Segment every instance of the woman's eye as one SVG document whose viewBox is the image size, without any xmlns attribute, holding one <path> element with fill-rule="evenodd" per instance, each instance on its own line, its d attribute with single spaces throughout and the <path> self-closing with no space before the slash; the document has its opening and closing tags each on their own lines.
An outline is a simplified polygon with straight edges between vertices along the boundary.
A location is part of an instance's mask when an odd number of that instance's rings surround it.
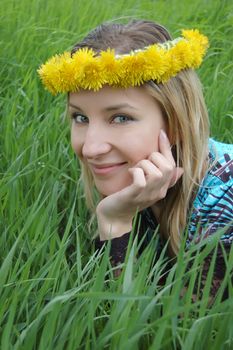
<svg viewBox="0 0 233 350">
<path fill-rule="evenodd" d="M 88 117 L 85 116 L 78 113 L 73 113 L 72 115 L 72 119 L 76 122 L 74 123 L 82 124 L 87 123 L 89 122 Z"/>
<path fill-rule="evenodd" d="M 115 123 L 126 123 L 133 120 L 133 118 L 126 115 L 116 115 L 118 116 L 114 116 L 112 120 L 114 124 Z"/>
</svg>

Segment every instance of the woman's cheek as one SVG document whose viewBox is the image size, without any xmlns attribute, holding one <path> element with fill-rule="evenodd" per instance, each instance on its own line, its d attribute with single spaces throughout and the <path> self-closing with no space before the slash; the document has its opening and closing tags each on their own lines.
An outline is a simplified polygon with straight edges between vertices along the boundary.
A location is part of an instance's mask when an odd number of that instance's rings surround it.
<svg viewBox="0 0 233 350">
<path fill-rule="evenodd" d="M 136 140 L 138 140 L 138 142 L 133 142 L 135 143 L 131 144 L 129 154 L 130 152 L 132 162 L 134 165 L 140 161 L 144 159 L 148 159 L 152 152 L 154 152 L 158 150 L 158 146 L 155 141 L 155 139 L 151 140 L 145 137 L 145 138 L 140 137 Z"/>
</svg>

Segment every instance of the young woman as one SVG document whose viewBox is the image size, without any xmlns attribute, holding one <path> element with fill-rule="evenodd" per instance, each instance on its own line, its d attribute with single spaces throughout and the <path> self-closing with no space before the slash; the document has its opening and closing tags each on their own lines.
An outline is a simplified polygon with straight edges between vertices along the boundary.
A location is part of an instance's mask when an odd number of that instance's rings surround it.
<svg viewBox="0 0 233 350">
<path fill-rule="evenodd" d="M 112 240 L 112 260 L 116 263 L 123 261 L 134 217 L 138 212 L 140 217 L 140 234 L 148 233 L 159 225 L 160 241 L 169 241 L 170 252 L 175 256 L 187 226 L 189 235 L 187 244 L 213 234 L 223 228 L 221 240 L 226 249 L 230 250 L 233 234 L 233 163 L 232 158 L 233 146 L 219 143 L 209 138 L 209 122 L 200 82 L 194 69 L 200 65 L 208 46 L 208 39 L 196 30 L 183 31 L 183 37 L 172 40 L 167 30 L 162 26 L 150 21 L 135 20 L 125 25 L 119 24 L 103 24 L 92 31 L 68 53 L 54 57 L 39 69 L 39 73 L 46 88 L 55 94 L 59 92 L 67 92 L 70 114 L 72 118 L 71 135 L 72 146 L 81 163 L 87 203 L 97 216 L 100 241 Z M 93 196 L 94 188 L 99 194 L 99 201 L 94 203 Z M 218 265 L 223 263 L 222 251 L 219 250 Z M 220 284 L 223 268 L 220 274 L 216 273 L 215 278 Z"/>
</svg>

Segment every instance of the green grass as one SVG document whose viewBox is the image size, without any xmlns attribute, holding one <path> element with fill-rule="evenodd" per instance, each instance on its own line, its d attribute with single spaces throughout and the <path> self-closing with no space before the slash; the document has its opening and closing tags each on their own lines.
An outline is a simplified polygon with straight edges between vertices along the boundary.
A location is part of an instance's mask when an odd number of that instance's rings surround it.
<svg viewBox="0 0 233 350">
<path fill-rule="evenodd" d="M 131 18 L 149 18 L 164 24 L 175 36 L 181 28 L 198 28 L 208 35 L 211 45 L 207 57 L 199 71 L 211 120 L 211 135 L 220 141 L 233 142 L 233 72 L 232 68 L 233 6 L 231 1 L 142 1 L 132 0 L 124 1 L 34 0 L 1 0 L 1 34 L 1 62 L 0 185 L 0 349 L 13 349 L 139 349 L 233 349 L 233 289 L 230 281 L 233 265 L 233 250 L 227 260 L 228 271 L 212 307 L 207 304 L 214 259 L 211 266 L 202 297 L 195 303 L 191 301 L 195 280 L 199 278 L 203 259 L 217 243 L 213 242 L 201 251 L 196 247 L 197 252 L 193 258 L 192 251 L 186 252 L 182 248 L 175 265 L 171 268 L 165 285 L 160 287 L 159 282 L 167 263 L 162 255 L 155 264 L 156 236 L 140 257 L 136 259 L 138 244 L 132 242 L 120 279 L 113 279 L 113 270 L 109 263 L 108 250 L 97 255 L 93 249 L 88 224 L 89 215 L 86 209 L 81 186 L 78 182 L 80 171 L 69 141 L 69 123 L 64 119 L 66 96 L 52 97 L 43 90 L 36 73 L 38 66 L 52 55 L 68 49 L 92 28 L 103 21 L 121 19 L 125 21 Z M 220 301 L 225 288 L 228 284 L 230 296 L 228 300 Z M 185 296 L 181 299 L 180 294 L 185 282 L 188 286 Z M 187 271 L 188 263 L 192 267 Z"/>
</svg>

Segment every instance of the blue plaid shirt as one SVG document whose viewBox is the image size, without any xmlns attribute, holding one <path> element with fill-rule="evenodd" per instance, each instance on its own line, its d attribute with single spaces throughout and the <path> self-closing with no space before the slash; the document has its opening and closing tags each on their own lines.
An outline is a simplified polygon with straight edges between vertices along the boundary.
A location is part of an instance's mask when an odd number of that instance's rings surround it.
<svg viewBox="0 0 233 350">
<path fill-rule="evenodd" d="M 209 147 L 210 167 L 200 186 L 194 201 L 191 212 L 191 216 L 188 228 L 189 237 L 188 241 L 198 241 L 204 235 L 205 237 L 211 235 L 219 229 L 224 229 L 224 233 L 221 238 L 222 241 L 227 244 L 231 244 L 233 240 L 233 145 L 217 142 L 210 138 L 209 143 Z"/>
</svg>

